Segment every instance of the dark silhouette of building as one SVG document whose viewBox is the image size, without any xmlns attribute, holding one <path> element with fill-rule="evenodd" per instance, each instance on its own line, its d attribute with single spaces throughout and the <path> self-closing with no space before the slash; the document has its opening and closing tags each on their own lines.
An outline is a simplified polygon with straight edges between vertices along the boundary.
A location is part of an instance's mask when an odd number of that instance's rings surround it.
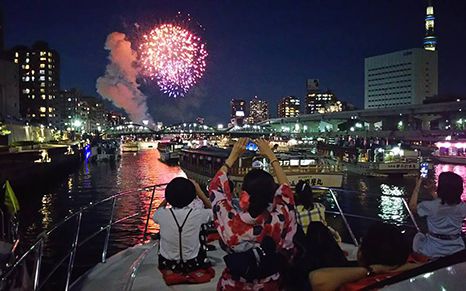
<svg viewBox="0 0 466 291">
<path fill-rule="evenodd" d="M 239 99 L 232 99 L 230 103 L 231 107 L 231 112 L 230 119 L 232 124 L 234 125 L 241 126 L 244 124 L 244 120 L 247 116 L 246 113 L 246 104 L 245 100 Z"/>
<path fill-rule="evenodd" d="M 287 96 L 282 99 L 278 105 L 278 114 L 277 114 L 279 118 L 294 117 L 299 116 L 300 112 L 300 100 L 297 98 L 293 96 Z"/>
<path fill-rule="evenodd" d="M 19 118 L 19 85 L 18 68 L 14 63 L 0 59 L 0 121 L 3 120 L 13 118 Z"/>
<path fill-rule="evenodd" d="M 269 118 L 268 105 L 267 101 L 259 99 L 256 95 L 250 102 L 249 111 L 248 123 L 251 124 L 255 124 L 266 120 Z"/>
</svg>

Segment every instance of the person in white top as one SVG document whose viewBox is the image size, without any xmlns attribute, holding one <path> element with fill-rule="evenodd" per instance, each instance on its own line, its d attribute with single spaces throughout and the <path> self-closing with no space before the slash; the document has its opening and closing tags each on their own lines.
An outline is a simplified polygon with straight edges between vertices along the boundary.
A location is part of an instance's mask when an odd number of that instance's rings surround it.
<svg viewBox="0 0 466 291">
<path fill-rule="evenodd" d="M 167 186 L 165 190 L 165 199 L 156 210 L 153 218 L 160 226 L 159 268 L 160 270 L 171 270 L 175 272 L 185 273 L 209 266 L 205 251 L 201 245 L 200 238 L 201 226 L 212 221 L 213 214 L 210 201 L 197 183 L 182 177 L 176 177 Z M 193 207 L 192 201 L 197 197 L 204 203 L 204 208 L 198 207 Z M 168 202 L 170 208 L 166 207 Z"/>
</svg>

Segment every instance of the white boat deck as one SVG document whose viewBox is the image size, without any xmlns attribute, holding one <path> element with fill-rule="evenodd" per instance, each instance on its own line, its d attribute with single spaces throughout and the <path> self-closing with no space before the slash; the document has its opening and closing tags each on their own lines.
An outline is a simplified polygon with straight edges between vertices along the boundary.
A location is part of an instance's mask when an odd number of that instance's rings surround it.
<svg viewBox="0 0 466 291">
<path fill-rule="evenodd" d="M 150 243 L 129 248 L 109 258 L 106 263 L 100 263 L 83 276 L 79 282 L 72 286 L 72 290 L 94 291 L 129 290 L 139 291 L 152 290 L 162 291 L 169 290 L 185 290 L 200 291 L 215 290 L 219 278 L 225 266 L 223 260 L 224 253 L 216 243 L 216 250 L 208 252 L 208 256 L 212 262 L 216 275 L 210 282 L 202 284 L 187 284 L 166 286 L 161 274 L 157 266 L 158 260 L 157 256 L 158 252 L 157 242 L 150 242 Z M 131 276 L 135 270 L 135 277 Z"/>
<path fill-rule="evenodd" d="M 207 253 L 215 271 L 215 276 L 210 282 L 202 284 L 187 284 L 167 286 L 164 281 L 160 272 L 157 266 L 158 260 L 157 256 L 158 252 L 158 243 L 153 241 L 152 242 L 127 249 L 109 258 L 106 263 L 100 263 L 83 276 L 79 282 L 72 286 L 72 290 L 93 291 L 110 290 L 138 291 L 155 290 L 159 291 L 172 290 L 208 291 L 216 289 L 216 285 L 225 266 L 223 259 L 225 252 L 215 242 L 216 250 Z M 343 243 L 340 247 L 348 253 L 348 259 L 355 260 L 357 250 L 355 246 Z"/>
</svg>

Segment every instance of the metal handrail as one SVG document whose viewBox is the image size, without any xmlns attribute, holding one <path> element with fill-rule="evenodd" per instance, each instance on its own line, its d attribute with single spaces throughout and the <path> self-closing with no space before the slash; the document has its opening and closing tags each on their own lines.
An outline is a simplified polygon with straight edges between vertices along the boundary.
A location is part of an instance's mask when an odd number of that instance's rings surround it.
<svg viewBox="0 0 466 291">
<path fill-rule="evenodd" d="M 79 278 L 71 283 L 72 272 L 73 274 L 75 256 L 79 248 L 91 240 L 104 231 L 106 232 L 103 248 L 100 261 L 105 264 L 106 260 L 111 230 L 114 225 L 122 222 L 133 217 L 138 216 L 143 212 L 139 211 L 116 220 L 114 219 L 116 202 L 122 197 L 137 194 L 143 191 L 152 192 L 151 194 L 147 217 L 145 223 L 143 235 L 143 240 L 146 240 L 148 227 L 149 222 L 156 190 L 163 188 L 167 184 L 159 184 L 117 193 L 98 201 L 92 202 L 64 218 L 50 229 L 46 230 L 39 234 L 35 242 L 18 258 L 14 264 L 3 273 L 0 277 L 1 286 L 5 286 L 22 264 L 26 264 L 29 257 L 34 256 L 33 261 L 33 276 L 32 281 L 33 290 L 41 290 L 59 267 L 65 263 L 68 258 L 68 263 L 64 290 L 68 291 Z M 55 261 L 50 272 L 41 278 L 41 274 L 43 257 L 43 250 L 45 242 L 51 234 L 60 229 L 69 221 L 76 219 L 76 231 L 70 248 L 63 257 Z M 99 230 L 80 240 L 80 234 L 82 223 L 82 219 L 86 212 L 106 202 L 112 202 L 110 217 L 105 226 L 101 226 Z"/>
<path fill-rule="evenodd" d="M 318 186 L 313 186 L 311 189 L 328 191 L 338 210 L 337 212 L 333 211 L 326 210 L 327 213 L 335 214 L 340 215 L 347 230 L 354 244 L 357 246 L 359 245 L 359 242 L 354 234 L 350 225 L 347 220 L 347 217 L 366 219 L 380 221 L 377 219 L 373 219 L 364 216 L 344 213 L 341 207 L 335 194 L 335 192 L 339 191 L 343 191 L 347 193 L 362 193 L 359 191 L 342 189 Z M 406 200 L 405 196 L 399 196 L 393 195 L 381 194 L 380 197 L 388 197 L 401 199 L 404 207 L 408 213 L 411 220 L 417 232 L 420 232 L 420 229 L 415 219 L 414 215 L 410 209 Z"/>
</svg>

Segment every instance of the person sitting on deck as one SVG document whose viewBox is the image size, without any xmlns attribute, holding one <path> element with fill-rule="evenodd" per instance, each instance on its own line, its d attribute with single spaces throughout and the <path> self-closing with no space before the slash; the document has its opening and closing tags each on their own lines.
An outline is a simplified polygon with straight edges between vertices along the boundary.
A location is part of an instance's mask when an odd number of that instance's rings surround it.
<svg viewBox="0 0 466 291">
<path fill-rule="evenodd" d="M 283 257 L 287 259 L 290 252 L 294 249 L 293 238 L 297 228 L 294 209 L 294 195 L 288 184 L 288 180 L 269 144 L 264 140 L 256 140 L 261 155 L 269 159 L 275 173 L 279 185 L 275 183 L 274 178 L 264 170 L 254 169 L 248 172 L 244 177 L 240 197 L 241 210 L 237 210 L 232 204 L 232 194 L 227 175 L 228 171 L 235 163 L 241 154 L 245 152 L 248 139 L 240 138 L 233 147 L 231 153 L 210 184 L 210 198 L 212 202 L 214 215 L 214 221 L 224 247 L 229 254 L 225 258 L 227 267 L 222 274 L 217 286 L 217 290 L 280 290 L 280 271 L 284 264 L 276 263 L 263 263 L 280 252 L 286 253 Z M 237 269 L 257 269 L 256 276 L 245 276 Z M 268 257 L 266 249 L 275 249 Z M 253 253 L 252 260 L 246 259 L 247 255 Z M 228 260 L 233 257 L 239 260 Z M 238 264 L 228 264 L 233 261 Z M 241 258 L 245 258 L 244 262 Z"/>
<path fill-rule="evenodd" d="M 158 266 L 160 270 L 167 270 L 179 273 L 188 273 L 201 268 L 205 268 L 211 266 L 207 259 L 205 250 L 201 245 L 200 238 L 201 226 L 206 223 L 212 221 L 212 213 L 210 201 L 197 183 L 182 177 L 177 177 L 170 181 L 165 190 L 165 198 L 155 212 L 153 220 L 160 225 L 160 234 L 159 261 Z M 191 207 L 193 200 L 197 197 L 202 200 L 205 208 Z M 167 202 L 173 207 L 166 208 Z"/>
<path fill-rule="evenodd" d="M 358 290 L 377 282 L 391 277 L 400 273 L 417 267 L 419 264 L 406 263 L 411 251 L 410 245 L 401 232 L 396 226 L 384 223 L 376 223 L 370 227 L 367 233 L 362 240 L 358 250 L 358 262 L 361 267 L 347 267 L 325 268 L 319 269 L 314 271 L 309 274 L 309 278 L 313 291 L 321 291 L 338 290 L 343 291 Z"/>
<path fill-rule="evenodd" d="M 437 191 L 430 191 L 434 199 L 430 201 L 424 201 L 418 204 L 417 202 L 420 188 L 423 178 L 418 178 L 409 203 L 409 207 L 413 212 L 417 212 L 420 217 L 427 217 L 428 233 L 417 233 L 413 241 L 413 251 L 430 258 L 436 258 L 446 256 L 455 253 L 464 249 L 465 245 L 461 235 L 462 224 L 466 216 L 466 203 L 461 201 L 461 196 L 463 192 L 463 179 L 458 175 L 452 172 L 442 172 L 438 178 Z"/>
<path fill-rule="evenodd" d="M 325 213 L 326 207 L 322 204 L 314 201 L 312 189 L 310 185 L 306 182 L 302 180 L 299 180 L 295 187 L 296 199 L 296 205 L 297 221 L 302 228 L 305 234 L 307 232 L 310 222 L 316 222 L 320 221 L 326 226 L 327 226 L 337 242 L 341 242 L 341 238 L 338 232 L 329 226 L 328 225 L 325 217 Z"/>
</svg>

